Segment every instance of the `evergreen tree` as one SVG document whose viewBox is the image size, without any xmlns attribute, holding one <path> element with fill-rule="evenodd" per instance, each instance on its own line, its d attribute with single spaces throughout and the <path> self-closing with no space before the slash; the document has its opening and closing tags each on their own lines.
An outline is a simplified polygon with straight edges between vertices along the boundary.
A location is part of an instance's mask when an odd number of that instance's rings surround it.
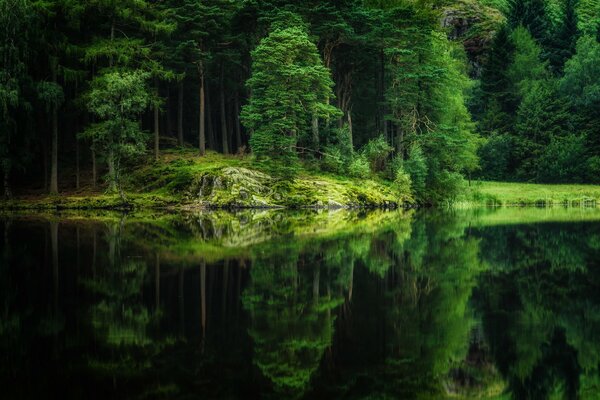
<svg viewBox="0 0 600 400">
<path fill-rule="evenodd" d="M 575 52 L 576 43 L 579 36 L 578 21 L 576 10 L 579 0 L 566 0 L 563 17 L 558 27 L 552 36 L 549 41 L 549 50 L 547 55 L 552 71 L 557 75 L 561 75 L 565 62 L 572 57 Z"/>
<path fill-rule="evenodd" d="M 510 83 L 510 79 L 507 73 L 508 69 L 514 58 L 514 46 L 510 32 L 509 27 L 504 25 L 496 35 L 486 62 L 483 67 L 480 88 L 480 94 L 483 111 L 479 121 L 481 131 L 491 132 L 495 130 L 507 131 L 511 125 L 511 116 L 514 112 L 515 108 L 515 103 Z"/>
<path fill-rule="evenodd" d="M 541 46 L 546 46 L 551 25 L 547 14 L 545 2 L 544 0 L 509 0 L 510 10 L 508 17 L 509 24 L 513 29 L 521 25 L 528 29 L 531 34 Z"/>
<path fill-rule="evenodd" d="M 316 47 L 309 39 L 306 29 L 297 22 L 293 26 L 285 27 L 288 23 L 274 24 L 271 32 L 252 53 L 253 62 L 252 75 L 247 84 L 251 94 L 248 104 L 243 107 L 241 118 L 244 124 L 252 133 L 250 144 L 255 155 L 260 158 L 266 157 L 287 163 L 293 162 L 296 158 L 296 144 L 301 136 L 309 134 L 309 123 L 314 115 L 326 119 L 338 114 L 338 110 L 329 104 L 328 100 L 334 97 L 332 90 L 333 83 L 328 69 L 323 66 Z"/>
<path fill-rule="evenodd" d="M 99 150 L 106 155 L 109 162 L 109 190 L 118 192 L 122 200 L 125 201 L 121 175 L 122 171 L 122 161 L 144 152 L 147 138 L 146 133 L 140 129 L 138 120 L 139 116 L 149 106 L 151 99 L 147 86 L 150 73 L 139 70 L 132 71 L 113 71 L 102 75 L 93 81 L 91 91 L 87 94 L 88 99 L 87 104 L 89 111 L 98 117 L 100 122 L 94 124 L 85 131 L 82 136 L 93 140 Z"/>
</svg>

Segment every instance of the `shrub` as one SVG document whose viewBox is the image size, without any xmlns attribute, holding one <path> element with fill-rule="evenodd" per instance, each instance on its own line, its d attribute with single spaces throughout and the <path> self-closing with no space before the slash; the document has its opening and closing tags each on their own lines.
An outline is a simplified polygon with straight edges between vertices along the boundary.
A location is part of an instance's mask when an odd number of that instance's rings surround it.
<svg viewBox="0 0 600 400">
<path fill-rule="evenodd" d="M 394 186 L 397 192 L 403 196 L 403 197 L 407 198 L 411 197 L 412 190 L 411 187 L 412 185 L 410 175 L 402 168 L 396 169 L 396 175 L 394 181 Z"/>
<path fill-rule="evenodd" d="M 368 160 L 364 154 L 360 154 L 355 156 L 349 164 L 348 169 L 349 174 L 353 177 L 360 178 L 368 178 L 371 172 Z"/>
<path fill-rule="evenodd" d="M 345 167 L 344 158 L 342 152 L 338 147 L 334 146 L 330 146 L 324 149 L 325 154 L 321 161 L 321 168 L 325 171 L 327 171 L 338 174 L 343 174 L 345 171 Z"/>
<path fill-rule="evenodd" d="M 370 164 L 371 168 L 373 172 L 379 172 L 384 171 L 386 164 L 387 160 L 393 149 L 387 142 L 383 136 L 378 137 L 370 140 L 363 148 L 361 153 L 366 157 Z"/>
</svg>

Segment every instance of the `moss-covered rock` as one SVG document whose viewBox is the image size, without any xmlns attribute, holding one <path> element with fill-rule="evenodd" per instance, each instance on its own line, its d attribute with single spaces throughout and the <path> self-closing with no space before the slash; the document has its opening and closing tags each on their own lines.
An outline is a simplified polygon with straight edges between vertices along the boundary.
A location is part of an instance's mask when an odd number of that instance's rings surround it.
<svg viewBox="0 0 600 400">
<path fill-rule="evenodd" d="M 272 172 L 267 173 L 249 157 L 224 156 L 212 152 L 203 157 L 198 157 L 195 151 L 182 150 L 175 153 L 164 152 L 159 161 L 148 161 L 132 167 L 128 174 L 127 201 L 123 202 L 119 197 L 113 194 L 80 192 L 53 196 L 40 195 L 0 202 L 0 209 L 41 209 L 45 210 L 74 209 L 154 209 L 163 208 L 180 209 L 213 208 L 235 209 L 240 208 L 378 208 L 394 208 L 414 201 L 409 193 L 404 193 L 392 183 L 375 176 L 371 179 L 350 178 L 319 172 L 302 171 L 295 178 L 281 177 Z"/>
<path fill-rule="evenodd" d="M 271 208 L 275 207 L 296 208 L 314 207 L 319 208 L 370 208 L 379 207 L 390 208 L 399 206 L 411 198 L 394 193 L 393 187 L 380 182 L 369 180 L 358 181 L 330 176 L 315 176 L 305 175 L 290 179 L 279 179 L 262 172 L 242 167 L 226 167 L 205 172 L 195 177 L 186 192 L 187 200 L 209 208 Z"/>
</svg>

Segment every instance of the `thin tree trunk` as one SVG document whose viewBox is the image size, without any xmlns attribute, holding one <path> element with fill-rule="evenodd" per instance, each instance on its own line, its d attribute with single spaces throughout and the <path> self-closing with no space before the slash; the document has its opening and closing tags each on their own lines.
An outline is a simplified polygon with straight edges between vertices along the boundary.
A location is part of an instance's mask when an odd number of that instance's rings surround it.
<svg viewBox="0 0 600 400">
<path fill-rule="evenodd" d="M 178 84 L 178 105 L 177 126 L 178 142 L 179 146 L 184 147 L 183 128 L 183 110 L 184 90 L 183 81 Z"/>
<path fill-rule="evenodd" d="M 79 143 L 76 138 L 76 175 L 75 173 L 76 181 L 76 189 L 79 190 L 80 186 L 80 152 Z"/>
<path fill-rule="evenodd" d="M 51 167 L 50 190 L 50 194 L 58 194 L 57 160 L 58 154 L 58 116 L 57 107 L 58 106 L 54 105 L 52 111 L 52 131 L 51 154 Z"/>
<path fill-rule="evenodd" d="M 155 160 L 159 160 L 159 134 L 160 136 L 159 127 L 159 109 L 158 104 L 155 104 L 154 109 L 154 154 Z M 159 85 L 158 80 L 159 79 L 155 78 L 154 83 L 155 86 L 154 90 L 157 98 L 159 94 Z"/>
<path fill-rule="evenodd" d="M 170 88 L 168 84 L 166 87 L 166 96 L 165 117 L 165 133 L 169 138 L 172 134 L 172 128 L 171 109 L 171 105 Z"/>
<path fill-rule="evenodd" d="M 205 122 L 206 117 L 205 112 L 205 82 L 204 69 L 201 61 L 198 65 L 198 70 L 200 82 L 199 97 L 200 97 L 199 124 L 199 148 L 200 156 L 204 156 L 206 152 L 206 145 Z"/>
<path fill-rule="evenodd" d="M 210 88 L 207 82 L 205 82 L 205 95 L 207 126 L 208 137 L 207 138 L 209 148 L 215 151 L 217 150 L 215 135 L 215 131 L 213 122 L 213 118 L 211 102 Z"/>
<path fill-rule="evenodd" d="M 222 146 L 223 154 L 229 154 L 228 134 L 227 125 L 226 114 L 225 99 L 224 76 L 224 65 L 222 61 L 221 63 L 220 86 L 220 112 L 221 124 Z"/>
<path fill-rule="evenodd" d="M 237 152 L 240 153 L 243 145 L 242 141 L 241 132 L 240 115 L 240 111 L 239 92 L 237 91 L 235 92 L 234 103 L 235 125 Z"/>
<path fill-rule="evenodd" d="M 92 186 L 95 190 L 97 183 L 97 171 L 96 154 L 95 150 L 92 150 L 92 155 L 91 153 L 92 159 Z"/>
<path fill-rule="evenodd" d="M 352 122 L 351 111 L 349 108 L 347 112 L 348 122 L 349 136 L 351 148 L 353 148 L 353 129 Z"/>
<path fill-rule="evenodd" d="M 318 118 L 315 114 L 312 118 L 312 139 L 313 145 L 315 150 L 318 150 L 319 144 L 319 122 Z"/>
<path fill-rule="evenodd" d="M 7 198 L 11 198 L 12 196 L 12 192 L 10 186 L 10 170 L 8 166 L 4 166 L 4 177 L 3 181 L 4 193 L 4 197 Z"/>
<path fill-rule="evenodd" d="M 58 152 L 58 108 L 57 104 L 52 104 L 52 130 L 51 153 L 51 166 L 50 189 L 50 194 L 57 194 L 58 192 L 57 162 Z M 53 62 L 52 73 L 52 80 L 56 85 L 57 81 L 57 67 L 56 62 Z"/>
<path fill-rule="evenodd" d="M 111 147 L 108 153 L 107 162 L 108 166 L 109 178 L 109 189 L 108 187 L 109 192 L 113 192 L 114 193 L 117 189 L 117 180 L 115 166 L 114 152 Z"/>
</svg>

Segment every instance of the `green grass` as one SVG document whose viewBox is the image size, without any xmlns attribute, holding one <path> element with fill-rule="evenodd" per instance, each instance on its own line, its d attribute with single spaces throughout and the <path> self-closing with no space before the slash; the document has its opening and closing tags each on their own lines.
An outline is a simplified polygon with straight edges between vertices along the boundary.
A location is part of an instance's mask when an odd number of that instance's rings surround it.
<svg viewBox="0 0 600 400">
<path fill-rule="evenodd" d="M 89 188 L 68 193 L 64 192 L 57 196 L 49 196 L 45 194 L 28 194 L 8 201 L 0 199 L 0 209 L 24 210 L 149 209 L 165 208 L 176 209 L 248 207 L 267 206 L 288 208 L 354 206 L 373 207 L 393 203 L 400 204 L 413 201 L 409 193 L 398 193 L 393 184 L 377 176 L 367 179 L 356 179 L 323 172 L 309 166 L 300 167 L 294 179 L 279 176 L 275 167 L 257 163 L 250 156 L 226 155 L 210 152 L 200 158 L 195 149 L 173 149 L 162 151 L 159 161 L 148 158 L 128 167 L 123 175 L 127 180 L 124 184 L 127 200 L 124 205 L 117 195 L 105 193 L 101 189 L 93 191 Z M 200 196 L 207 176 L 213 184 L 209 194 Z"/>
<path fill-rule="evenodd" d="M 600 203 L 600 185 L 570 184 L 543 184 L 521 183 L 495 182 L 476 182 L 473 187 L 473 202 L 478 205 L 515 206 L 529 206 L 533 205 L 542 206 L 562 205 L 567 206 L 598 206 Z"/>
</svg>

